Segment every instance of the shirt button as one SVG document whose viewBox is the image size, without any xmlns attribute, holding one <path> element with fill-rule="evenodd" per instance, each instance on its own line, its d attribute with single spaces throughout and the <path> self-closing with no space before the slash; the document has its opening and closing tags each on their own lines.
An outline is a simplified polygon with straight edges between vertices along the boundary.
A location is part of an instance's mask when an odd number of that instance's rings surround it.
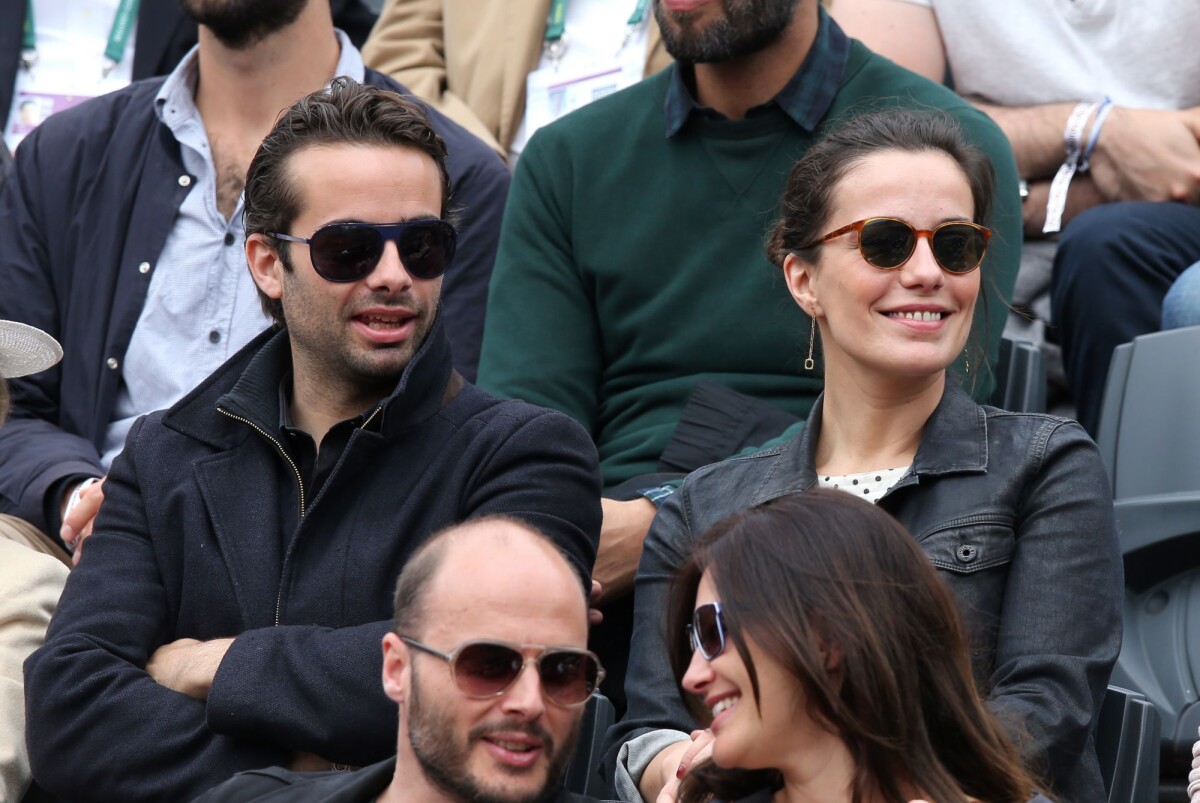
<svg viewBox="0 0 1200 803">
<path fill-rule="evenodd" d="M 106 364 L 108 368 L 114 370 L 118 369 L 119 365 L 119 361 L 114 357 L 107 358 Z"/>
<path fill-rule="evenodd" d="M 335 762 L 331 764 L 332 770 L 336 772 L 348 772 L 351 768 L 348 764 L 337 763 Z"/>
<path fill-rule="evenodd" d="M 978 553 L 977 547 L 967 544 L 965 544 L 958 547 L 957 556 L 960 562 L 967 563 L 974 561 Z"/>
<path fill-rule="evenodd" d="M 149 262 L 143 262 L 139 264 L 138 269 L 139 273 L 144 274 L 148 273 L 151 270 L 151 266 Z"/>
<path fill-rule="evenodd" d="M 224 242 L 226 246 L 230 246 L 234 244 L 236 237 L 231 233 L 226 233 L 224 238 Z"/>
<path fill-rule="evenodd" d="M 221 339 L 221 333 L 217 330 L 210 330 L 208 337 L 209 341 L 214 344 L 218 343 Z"/>
<path fill-rule="evenodd" d="M 187 187 L 191 185 L 192 179 L 189 175 L 185 174 L 178 177 L 178 184 L 182 187 Z"/>
</svg>

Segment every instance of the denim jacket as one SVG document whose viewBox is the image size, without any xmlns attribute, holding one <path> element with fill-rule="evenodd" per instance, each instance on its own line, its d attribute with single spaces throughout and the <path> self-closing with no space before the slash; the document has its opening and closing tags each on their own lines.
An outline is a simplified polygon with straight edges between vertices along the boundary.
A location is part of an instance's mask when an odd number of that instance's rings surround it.
<svg viewBox="0 0 1200 803">
<path fill-rule="evenodd" d="M 1046 415 L 1009 412 L 977 404 L 951 380 L 926 427 L 910 472 L 877 502 L 905 526 L 956 593 L 970 640 L 976 676 L 993 709 L 1011 731 L 1033 768 L 1062 800 L 1089 803 L 1105 798 L 1091 734 L 1120 645 L 1123 576 L 1109 481 L 1095 445 L 1078 422 Z M 672 675 L 662 630 L 670 581 L 695 541 L 710 526 L 730 513 L 818 486 L 814 463 L 824 398 L 818 399 L 803 433 L 783 445 L 702 468 L 692 474 L 661 509 L 646 539 L 635 586 L 635 622 L 626 687 L 629 710 L 607 735 L 606 771 L 614 771 L 617 791 L 624 800 L 637 800 L 636 785 L 653 755 L 693 727 Z"/>
</svg>

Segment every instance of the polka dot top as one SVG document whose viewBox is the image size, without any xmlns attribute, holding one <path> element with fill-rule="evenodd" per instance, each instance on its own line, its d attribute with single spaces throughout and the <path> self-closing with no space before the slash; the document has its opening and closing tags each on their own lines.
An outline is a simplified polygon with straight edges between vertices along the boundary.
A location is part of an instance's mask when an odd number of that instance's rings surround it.
<svg viewBox="0 0 1200 803">
<path fill-rule="evenodd" d="M 839 489 L 855 495 L 874 503 L 910 471 L 911 465 L 846 475 L 818 476 L 818 487 Z"/>
</svg>

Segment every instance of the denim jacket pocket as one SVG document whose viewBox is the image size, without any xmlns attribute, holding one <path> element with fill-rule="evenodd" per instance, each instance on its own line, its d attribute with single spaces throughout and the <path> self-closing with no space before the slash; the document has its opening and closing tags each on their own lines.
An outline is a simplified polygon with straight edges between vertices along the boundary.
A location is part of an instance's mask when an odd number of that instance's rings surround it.
<svg viewBox="0 0 1200 803">
<path fill-rule="evenodd" d="M 918 544 L 937 568 L 959 575 L 967 575 L 1012 562 L 1016 549 L 1016 540 L 1011 517 L 1000 515 L 974 515 L 939 523 L 936 527 L 917 536 Z"/>
<path fill-rule="evenodd" d="M 987 678 L 993 666 L 1009 569 L 1017 551 L 1012 517 L 995 514 L 984 514 L 964 517 L 940 523 L 918 538 L 918 544 L 955 593 L 967 632 L 975 666 L 980 678 Z"/>
</svg>

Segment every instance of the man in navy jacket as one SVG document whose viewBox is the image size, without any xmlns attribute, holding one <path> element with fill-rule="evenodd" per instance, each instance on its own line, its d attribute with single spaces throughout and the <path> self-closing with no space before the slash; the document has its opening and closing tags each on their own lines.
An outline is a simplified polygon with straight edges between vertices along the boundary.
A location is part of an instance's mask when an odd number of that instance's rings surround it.
<svg viewBox="0 0 1200 803">
<path fill-rule="evenodd" d="M 171 76 L 194 103 L 192 148 L 181 144 L 190 130 L 170 117 L 174 104 L 160 97 L 164 79 L 148 79 L 51 117 L 22 143 L 7 181 L 0 189 L 0 316 L 34 325 L 54 335 L 64 346 L 64 362 L 42 376 L 13 383 L 13 421 L 0 437 L 0 515 L 0 532 L 16 518 L 53 538 L 59 534 L 63 506 L 83 480 L 102 476 L 135 416 L 171 404 L 269 322 L 257 309 L 252 287 L 241 287 L 243 304 L 198 312 L 233 274 L 248 285 L 240 255 L 241 223 L 239 192 L 250 157 L 281 109 L 354 66 L 369 84 L 405 91 L 390 79 L 362 67 L 359 53 L 333 29 L 328 0 L 292 0 L 298 16 L 274 29 L 260 27 L 260 37 L 227 44 L 203 24 L 199 46 Z M 508 183 L 508 170 L 488 147 L 448 119 L 432 111 L 433 127 L 446 139 L 460 235 L 459 254 L 445 278 L 443 312 L 457 368 L 472 379 L 482 331 L 484 306 Z M 194 276 L 199 269 L 180 265 L 202 246 L 226 261 L 224 272 L 213 272 L 213 294 L 202 287 L 185 298 L 181 277 L 154 279 L 167 270 Z M 148 326 L 157 320 L 168 335 L 184 338 L 182 316 L 205 317 L 174 351 Z M 251 15 L 259 6 L 251 0 L 232 0 L 207 9 L 241 6 Z"/>
<path fill-rule="evenodd" d="M 188 800 L 241 770 L 274 765 L 308 768 L 377 763 L 396 749 L 396 719 L 379 687 L 381 638 L 390 628 L 392 584 L 411 554 L 431 534 L 456 522 L 488 514 L 513 515 L 544 533 L 566 553 L 583 581 L 591 571 L 600 523 L 598 458 L 586 432 L 562 414 L 484 394 L 454 373 L 439 304 L 442 272 L 454 255 L 454 230 L 443 221 L 448 208 L 445 148 L 416 102 L 339 78 L 330 89 L 303 98 L 277 123 L 250 164 L 246 189 L 247 261 L 263 302 L 277 322 L 172 408 L 139 419 L 106 481 L 106 498 L 42 648 L 26 662 L 27 734 L 35 780 L 51 793 L 73 801 Z"/>
<path fill-rule="evenodd" d="M 499 516 L 465 523 L 433 536 L 411 559 L 396 584 L 395 631 L 383 636 L 383 684 L 386 695 L 399 706 L 400 725 L 395 756 L 354 773 L 295 773 L 278 767 L 242 773 L 202 796 L 195 803 L 468 803 L 499 800 L 580 803 L 596 800 L 559 789 L 572 759 L 586 704 L 602 674 L 599 660 L 587 650 L 587 600 L 574 572 L 556 545 L 528 526 Z"/>
</svg>

